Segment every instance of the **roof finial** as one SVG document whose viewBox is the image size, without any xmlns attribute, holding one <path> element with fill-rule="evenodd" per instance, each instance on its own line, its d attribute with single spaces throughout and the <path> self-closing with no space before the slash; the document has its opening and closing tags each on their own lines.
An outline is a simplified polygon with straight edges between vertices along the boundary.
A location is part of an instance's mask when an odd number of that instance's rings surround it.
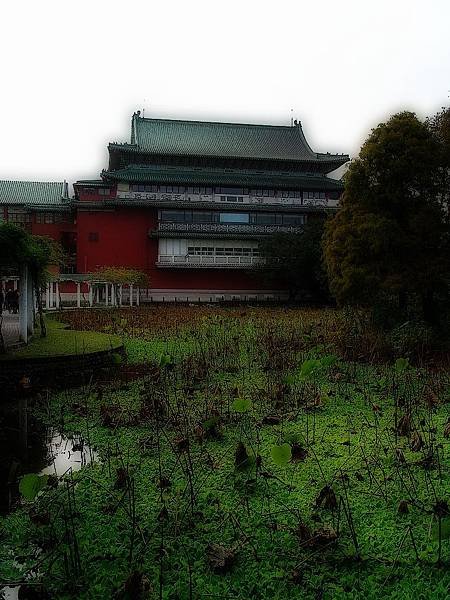
<svg viewBox="0 0 450 600">
<path fill-rule="evenodd" d="M 293 108 L 291 108 L 291 127 L 293 127 Z"/>
</svg>

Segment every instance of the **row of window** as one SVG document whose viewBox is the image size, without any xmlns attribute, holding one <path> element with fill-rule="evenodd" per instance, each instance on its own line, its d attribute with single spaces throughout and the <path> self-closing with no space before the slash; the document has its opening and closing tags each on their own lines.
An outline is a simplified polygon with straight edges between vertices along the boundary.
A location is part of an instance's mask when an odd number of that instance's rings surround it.
<svg viewBox="0 0 450 600">
<path fill-rule="evenodd" d="M 46 212 L 36 213 L 36 223 L 43 224 L 53 224 L 66 222 L 69 220 L 67 216 L 62 213 Z"/>
<path fill-rule="evenodd" d="M 8 214 L 7 219 L 10 222 L 18 224 L 32 223 L 32 214 L 23 212 L 15 211 L 8 210 Z"/>
<path fill-rule="evenodd" d="M 35 222 L 38 224 L 49 224 L 62 223 L 70 221 L 69 217 L 63 213 L 45 212 L 37 212 L 35 215 Z M 33 217 L 32 213 L 26 212 L 14 211 L 8 210 L 8 221 L 13 223 L 20 224 L 33 223 Z"/>
<path fill-rule="evenodd" d="M 237 213 L 227 212 L 223 213 L 211 211 L 173 210 L 159 210 L 159 220 L 162 222 L 187 223 L 213 223 L 224 224 L 229 223 L 263 225 L 288 225 L 295 226 L 305 223 L 305 215 L 297 214 L 285 214 L 264 212 L 258 213 L 249 213 L 241 212 Z"/>
<path fill-rule="evenodd" d="M 221 201 L 236 202 L 243 202 L 243 195 L 248 195 L 264 197 L 273 197 L 305 199 L 326 199 L 326 192 L 303 192 L 296 190 L 287 190 L 277 191 L 273 189 L 257 189 L 226 187 L 192 187 L 165 185 L 154 185 L 133 184 L 130 191 L 137 192 L 155 192 L 165 193 L 202 195 L 221 194 Z"/>
<path fill-rule="evenodd" d="M 246 257 L 255 256 L 260 256 L 259 248 L 251 248 L 233 247 L 225 248 L 209 246 L 188 246 L 188 255 L 193 256 L 248 256 Z"/>
<path fill-rule="evenodd" d="M 110 188 L 93 188 L 85 187 L 87 188 L 83 188 L 83 193 L 86 194 L 90 194 L 94 195 L 98 193 L 100 195 L 104 196 L 108 196 L 112 193 Z"/>
</svg>

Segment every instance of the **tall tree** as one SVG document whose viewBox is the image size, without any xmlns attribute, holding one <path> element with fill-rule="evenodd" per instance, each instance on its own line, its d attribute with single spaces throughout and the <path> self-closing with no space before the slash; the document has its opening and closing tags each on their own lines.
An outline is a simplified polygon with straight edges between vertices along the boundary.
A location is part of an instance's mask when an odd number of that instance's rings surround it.
<svg viewBox="0 0 450 600">
<path fill-rule="evenodd" d="M 273 285 L 279 285 L 288 289 L 289 299 L 293 300 L 299 296 L 308 297 L 318 302 L 328 301 L 329 297 L 326 274 L 323 267 L 321 242 L 324 230 L 324 219 L 317 219 L 307 223 L 299 233 L 277 233 L 260 242 L 259 249 L 264 262 L 259 268 L 264 278 Z"/>
<path fill-rule="evenodd" d="M 410 300 L 418 297 L 422 300 L 423 316 L 429 321 L 434 321 L 437 315 L 433 307 L 435 295 L 444 291 L 448 269 L 448 257 L 445 252 L 447 229 L 445 214 L 445 205 L 442 201 L 442 146 L 427 124 L 420 121 L 413 113 L 404 112 L 395 115 L 374 129 L 362 148 L 359 157 L 353 161 L 346 176 L 344 197 L 336 216 L 327 223 L 324 239 L 324 256 L 332 293 L 340 304 L 372 305 L 387 295 L 395 296 L 402 311 L 406 309 Z"/>
</svg>

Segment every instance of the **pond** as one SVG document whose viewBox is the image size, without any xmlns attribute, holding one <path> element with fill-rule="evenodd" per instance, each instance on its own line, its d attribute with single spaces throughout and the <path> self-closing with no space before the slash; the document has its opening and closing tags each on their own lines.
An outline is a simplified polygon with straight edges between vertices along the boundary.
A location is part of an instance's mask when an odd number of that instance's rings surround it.
<svg viewBox="0 0 450 600">
<path fill-rule="evenodd" d="M 81 436 L 66 436 L 54 428 L 47 427 L 30 413 L 30 401 L 26 398 L 20 398 L 0 406 L 0 514 L 5 514 L 13 510 L 20 503 L 19 482 L 22 475 L 29 473 L 34 473 L 52 475 L 61 478 L 71 470 L 75 472 L 91 462 L 96 461 L 98 457 Z M 20 600 L 22 594 L 18 594 L 21 586 L 16 585 L 0 587 L 0 599 L 11 600 Z"/>
</svg>

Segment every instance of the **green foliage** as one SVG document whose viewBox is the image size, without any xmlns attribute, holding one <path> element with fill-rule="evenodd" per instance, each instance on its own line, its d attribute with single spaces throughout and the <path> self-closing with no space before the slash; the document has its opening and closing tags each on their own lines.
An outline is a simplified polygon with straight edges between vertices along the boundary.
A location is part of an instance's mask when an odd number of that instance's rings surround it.
<svg viewBox="0 0 450 600">
<path fill-rule="evenodd" d="M 42 285 L 48 277 L 46 270 L 49 265 L 55 265 L 63 263 L 64 255 L 61 246 L 49 237 L 31 235 L 22 228 L 11 223 L 2 223 L 0 226 L 0 270 L 7 270 L 13 268 L 17 269 L 24 265 L 28 266 L 34 281 L 38 285 Z"/>
<path fill-rule="evenodd" d="M 20 481 L 19 486 L 19 490 L 21 494 L 26 500 L 31 501 L 35 499 L 38 493 L 44 489 L 47 484 L 48 476 L 46 475 L 39 475 L 34 473 L 30 473 L 23 476 Z"/>
<path fill-rule="evenodd" d="M 406 358 L 398 358 L 395 362 L 395 363 L 394 367 L 396 372 L 400 374 L 406 371 L 410 365 L 409 364 L 409 360 Z"/>
<path fill-rule="evenodd" d="M 51 428 L 63 422 L 65 433 L 78 432 L 98 454 L 99 460 L 81 469 L 64 485 L 38 494 L 32 507 L 21 506 L 0 521 L 0 581 L 23 581 L 23 573 L 38 573 L 51 596 L 62 600 L 121 597 L 126 592 L 140 598 L 144 583 L 163 598 L 316 598 L 319 589 L 329 598 L 445 598 L 450 581 L 448 569 L 435 568 L 440 546 L 443 565 L 448 563 L 450 547 L 444 501 L 438 514 L 434 508 L 437 498 L 448 500 L 450 473 L 444 430 L 448 417 L 448 378 L 434 364 L 432 372 L 410 366 L 397 377 L 394 359 L 387 364 L 337 361 L 328 342 L 336 327 L 336 311 L 261 309 L 219 319 L 197 321 L 188 330 L 163 341 L 154 334 L 152 309 L 147 309 L 150 333 L 130 325 L 129 338 L 141 344 L 142 374 L 137 368 L 131 380 L 104 381 L 39 398 L 29 409 Z M 286 342 L 280 347 L 282 369 L 268 371 L 255 340 L 263 331 L 271 331 Z M 411 428 L 418 427 L 425 447 L 412 450 L 410 436 L 395 436 L 395 407 L 409 413 Z M 209 558 L 211 545 L 227 550 L 234 559 L 231 571 L 212 570 Z M 161 355 L 173 358 L 173 374 L 162 378 L 157 365 L 147 363 L 149 353 L 155 364 Z M 235 398 L 252 400 L 251 408 L 239 418 L 229 406 Z M 338 509 L 323 500 L 324 489 L 333 489 Z M 423 399 L 427 389 L 437 397 L 432 410 Z M 440 534 L 435 516 L 430 532 L 430 515 L 442 514 Z M 407 501 L 408 515 L 397 512 L 402 499 Z M 330 401 L 310 405 L 317 395 Z M 338 537 L 334 544 L 327 536 L 335 530 Z M 430 451 L 437 459 L 435 467 L 428 459 Z M 169 323 L 174 313 L 161 311 Z M 41 526 L 46 512 L 51 526 Z M 161 400 L 167 410 L 155 413 Z M 79 566 L 70 559 L 78 553 Z M 279 417 L 278 421 L 263 418 L 271 415 Z M 303 366 L 306 380 L 298 376 Z M 302 332 L 311 332 L 307 342 Z"/>
<path fill-rule="evenodd" d="M 111 354 L 111 360 L 113 364 L 118 365 L 122 364 L 123 360 L 123 359 L 122 355 L 117 352 L 115 352 Z"/>
<path fill-rule="evenodd" d="M 281 466 L 286 466 L 291 459 L 292 455 L 292 451 L 291 447 L 287 442 L 282 444 L 273 446 L 271 450 L 271 455 L 272 459 L 276 465 Z"/>
<path fill-rule="evenodd" d="M 321 302 L 329 300 L 327 278 L 323 266 L 321 242 L 324 230 L 324 217 L 320 217 L 305 224 L 299 233 L 277 233 L 262 240 L 259 245 L 261 255 L 264 260 L 263 264 L 257 267 L 264 277 L 270 284 L 287 286 L 291 300 L 299 296 Z"/>
<path fill-rule="evenodd" d="M 131 284 L 146 288 L 149 284 L 149 282 L 147 274 L 141 271 L 127 268 L 125 267 L 105 267 L 98 270 L 91 274 L 94 278 L 114 284 Z"/>
<path fill-rule="evenodd" d="M 405 310 L 411 295 L 418 295 L 422 300 L 424 318 L 432 318 L 430 311 L 436 293 L 445 289 L 448 284 L 449 260 L 449 245 L 448 212 L 442 199 L 442 151 L 437 138 L 430 133 L 429 128 L 412 113 L 404 112 L 393 116 L 387 123 L 383 123 L 374 129 L 362 148 L 359 157 L 351 164 L 345 180 L 345 191 L 341 206 L 335 216 L 327 222 L 324 240 L 324 256 L 332 293 L 341 305 L 349 304 L 373 306 L 384 301 L 385 294 L 397 296 L 401 310 Z"/>
<path fill-rule="evenodd" d="M 249 411 L 252 405 L 252 403 L 250 399 L 246 398 L 235 398 L 232 404 L 232 409 L 236 412 L 244 413 Z"/>
</svg>

